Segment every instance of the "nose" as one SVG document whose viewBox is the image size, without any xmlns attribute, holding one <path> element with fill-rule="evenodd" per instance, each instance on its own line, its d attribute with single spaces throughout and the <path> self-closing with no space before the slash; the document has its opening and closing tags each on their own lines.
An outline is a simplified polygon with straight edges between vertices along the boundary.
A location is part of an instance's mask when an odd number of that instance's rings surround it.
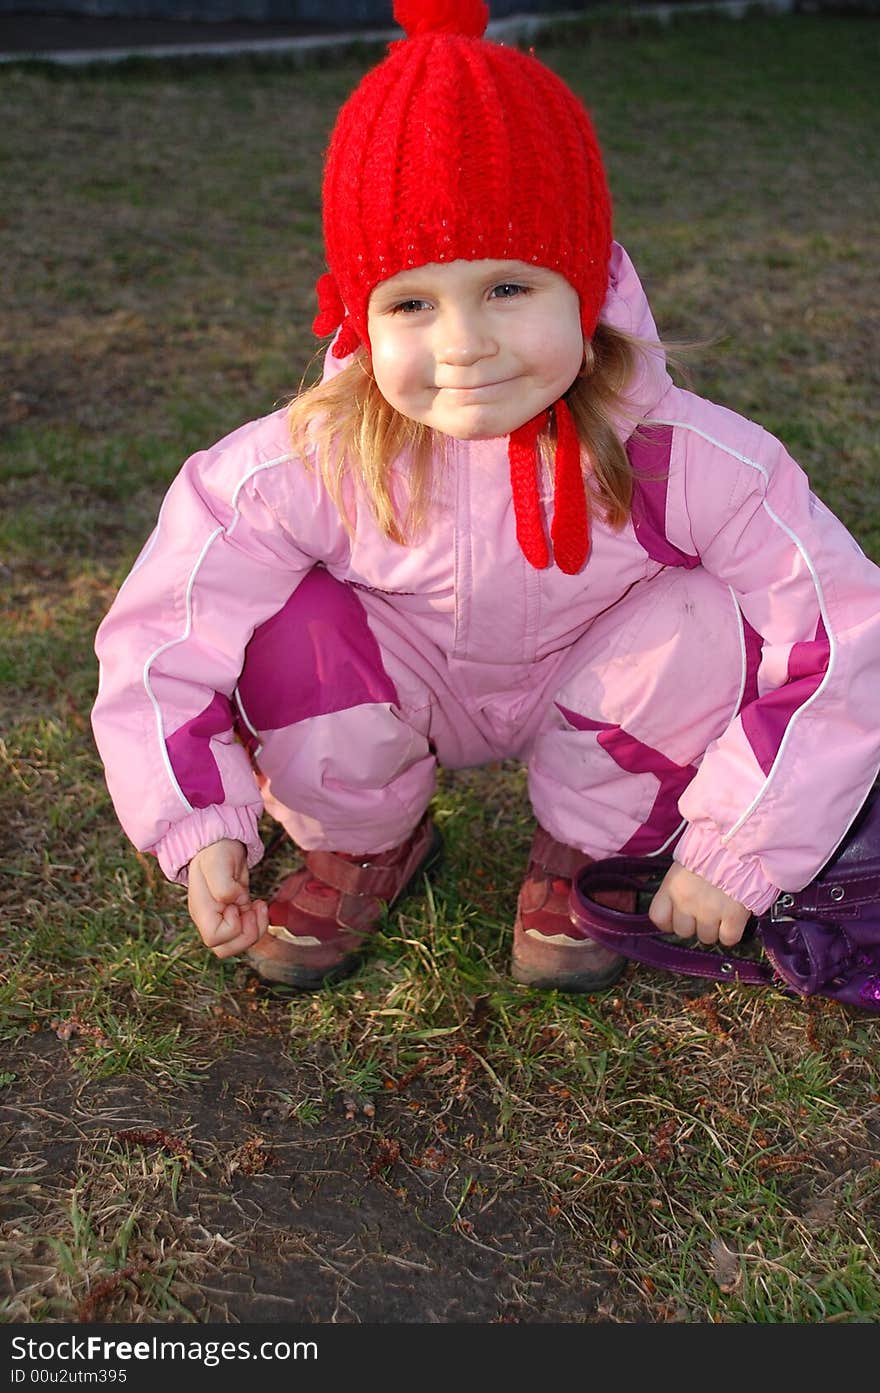
<svg viewBox="0 0 880 1393">
<path fill-rule="evenodd" d="M 438 326 L 437 355 L 439 360 L 451 366 L 468 366 L 493 355 L 497 352 L 497 342 L 487 326 L 482 315 L 477 311 L 456 308 L 446 310 Z"/>
</svg>

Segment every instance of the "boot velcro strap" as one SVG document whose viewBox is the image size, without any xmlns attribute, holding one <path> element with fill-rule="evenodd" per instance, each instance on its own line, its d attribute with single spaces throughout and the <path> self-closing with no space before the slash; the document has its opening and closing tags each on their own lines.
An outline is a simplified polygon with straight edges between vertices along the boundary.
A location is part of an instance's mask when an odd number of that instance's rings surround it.
<svg viewBox="0 0 880 1393">
<path fill-rule="evenodd" d="M 551 875 L 571 879 L 586 865 L 592 863 L 593 858 L 578 849 L 559 842 L 539 826 L 534 835 L 530 856 L 530 863 L 536 865 Z"/>
<path fill-rule="evenodd" d="M 317 850 L 308 852 L 305 858 L 307 866 L 315 877 L 343 893 L 381 899 L 391 899 L 400 888 L 401 865 L 379 866 L 348 861 L 332 851 Z"/>
</svg>

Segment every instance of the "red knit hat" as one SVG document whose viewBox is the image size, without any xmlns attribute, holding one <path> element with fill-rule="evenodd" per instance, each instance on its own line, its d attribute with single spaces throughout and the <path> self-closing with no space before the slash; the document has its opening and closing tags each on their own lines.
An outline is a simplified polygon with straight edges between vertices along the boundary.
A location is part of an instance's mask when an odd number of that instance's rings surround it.
<svg viewBox="0 0 880 1393">
<path fill-rule="evenodd" d="M 367 305 L 374 286 L 407 268 L 459 259 L 518 260 L 537 264 L 562 274 L 578 293 L 584 337 L 592 337 L 606 293 L 611 242 L 610 199 L 598 144 L 586 110 L 562 80 L 532 56 L 482 39 L 490 12 L 481 0 L 394 0 L 394 15 L 409 37 L 392 44 L 385 60 L 368 73 L 341 109 L 329 145 L 323 182 L 323 220 L 328 273 L 317 282 L 320 309 L 312 327 L 319 336 L 339 332 L 333 353 L 343 358 L 362 344 L 368 348 Z M 578 570 L 586 555 L 586 514 L 577 441 L 567 406 L 556 403 L 558 452 L 566 440 L 575 452 L 574 466 L 557 461 L 553 537 L 556 562 L 565 570 Z M 529 561 L 540 567 L 549 564 L 537 496 L 535 441 L 543 421 L 528 423 L 512 436 L 511 457 L 518 536 Z M 530 479 L 521 456 L 524 448 L 532 461 Z"/>
</svg>

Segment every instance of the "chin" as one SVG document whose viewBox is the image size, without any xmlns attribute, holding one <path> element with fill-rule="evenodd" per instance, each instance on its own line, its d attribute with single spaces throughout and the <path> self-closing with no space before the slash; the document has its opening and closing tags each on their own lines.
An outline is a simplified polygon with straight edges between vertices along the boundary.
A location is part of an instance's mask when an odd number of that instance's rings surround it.
<svg viewBox="0 0 880 1393">
<path fill-rule="evenodd" d="M 475 425 L 471 428 L 464 427 L 446 430 L 442 432 L 451 438 L 463 442 L 480 441 L 501 438 L 510 432 Z"/>
<path fill-rule="evenodd" d="M 451 438 L 465 442 L 502 438 L 510 434 L 522 422 L 509 423 L 503 419 L 483 417 L 481 420 L 476 414 L 472 420 L 459 420 L 437 424 L 434 428 Z"/>
</svg>

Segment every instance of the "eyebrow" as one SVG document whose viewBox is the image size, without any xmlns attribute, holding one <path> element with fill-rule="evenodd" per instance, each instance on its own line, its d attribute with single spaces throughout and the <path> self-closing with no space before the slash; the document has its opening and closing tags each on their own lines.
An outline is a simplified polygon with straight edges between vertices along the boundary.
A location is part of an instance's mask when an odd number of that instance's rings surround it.
<svg viewBox="0 0 880 1393">
<path fill-rule="evenodd" d="M 372 293 L 374 300 L 382 303 L 421 298 L 430 298 L 433 288 L 425 282 L 414 279 L 419 272 L 415 270 L 398 273 L 403 279 L 401 285 L 392 287 L 388 281 L 379 283 Z M 545 275 L 547 269 L 537 264 L 525 263 L 499 262 L 494 269 L 488 269 L 480 275 L 479 280 L 488 284 L 521 281 L 528 277 Z"/>
<path fill-rule="evenodd" d="M 373 295 L 377 300 L 398 301 L 404 299 L 422 298 L 428 293 L 428 287 L 413 281 L 404 283 L 402 287 L 391 287 L 387 284 L 381 284 L 375 288 Z"/>
<path fill-rule="evenodd" d="M 426 286 L 419 287 L 415 281 L 404 284 L 401 289 L 389 286 L 387 282 L 378 284 L 371 293 L 368 303 L 368 312 L 381 312 L 403 301 L 426 298 L 427 293 Z"/>
</svg>

